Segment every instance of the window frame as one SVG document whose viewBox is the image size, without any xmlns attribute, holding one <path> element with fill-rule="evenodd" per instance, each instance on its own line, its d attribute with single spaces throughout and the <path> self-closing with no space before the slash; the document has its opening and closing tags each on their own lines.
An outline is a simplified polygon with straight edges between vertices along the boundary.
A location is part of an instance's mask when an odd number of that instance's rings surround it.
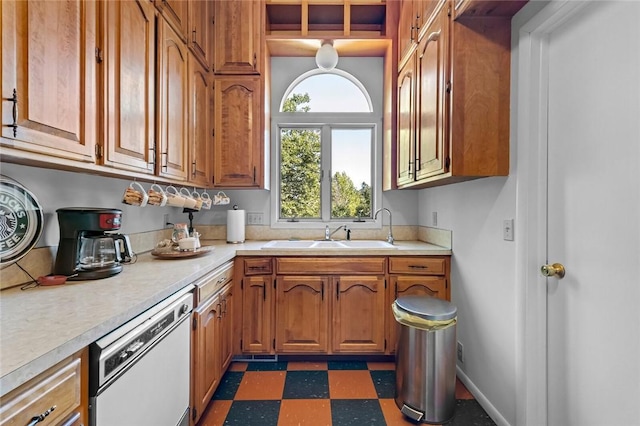
<svg viewBox="0 0 640 426">
<path fill-rule="evenodd" d="M 316 69 L 297 74 L 291 81 L 280 100 L 271 105 L 279 107 L 271 111 L 271 133 L 272 137 L 270 153 L 271 174 L 270 219 L 271 228 L 278 229 L 323 229 L 327 225 L 347 223 L 352 229 L 380 229 L 382 224 L 370 218 L 363 218 L 363 222 L 358 222 L 352 219 L 330 218 L 330 202 L 321 201 L 322 205 L 321 210 L 327 209 L 328 214 L 322 214 L 320 219 L 300 219 L 295 222 L 285 219 L 280 219 L 280 128 L 295 127 L 320 127 L 327 125 L 336 128 L 355 128 L 368 127 L 372 128 L 372 140 L 371 163 L 372 178 L 371 185 L 371 204 L 372 214 L 382 206 L 382 133 L 383 125 L 382 112 L 377 110 L 367 87 L 355 76 L 338 68 L 328 72 Z M 282 105 L 298 84 L 312 75 L 330 73 L 341 75 L 350 81 L 361 90 L 370 106 L 371 112 L 282 112 Z M 326 194 L 321 193 L 321 197 L 330 197 L 330 181 L 326 181 Z M 330 148 L 330 133 L 326 145 Z M 331 178 L 325 173 L 324 179 Z M 321 151 L 324 159 L 325 153 Z M 326 148 L 322 145 L 321 150 Z"/>
</svg>

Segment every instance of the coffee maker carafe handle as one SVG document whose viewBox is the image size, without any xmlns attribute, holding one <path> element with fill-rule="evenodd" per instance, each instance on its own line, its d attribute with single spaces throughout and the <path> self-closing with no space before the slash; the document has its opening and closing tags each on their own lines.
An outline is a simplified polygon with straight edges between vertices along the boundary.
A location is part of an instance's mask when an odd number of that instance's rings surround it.
<svg viewBox="0 0 640 426">
<path fill-rule="evenodd" d="M 116 255 L 119 263 L 127 263 L 131 262 L 134 255 L 131 245 L 130 240 L 128 235 L 120 234 L 114 234 L 112 235 L 116 243 Z M 122 241 L 122 243 L 119 242 Z"/>
</svg>

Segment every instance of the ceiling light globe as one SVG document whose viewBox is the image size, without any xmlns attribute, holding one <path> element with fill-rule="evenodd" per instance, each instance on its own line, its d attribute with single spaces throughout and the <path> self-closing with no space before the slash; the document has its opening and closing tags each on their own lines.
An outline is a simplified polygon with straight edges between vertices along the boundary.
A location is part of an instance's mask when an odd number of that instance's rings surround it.
<svg viewBox="0 0 640 426">
<path fill-rule="evenodd" d="M 338 54 L 332 44 L 328 43 L 324 43 L 318 50 L 316 54 L 316 63 L 319 68 L 323 70 L 328 71 L 334 69 L 338 62 Z"/>
</svg>

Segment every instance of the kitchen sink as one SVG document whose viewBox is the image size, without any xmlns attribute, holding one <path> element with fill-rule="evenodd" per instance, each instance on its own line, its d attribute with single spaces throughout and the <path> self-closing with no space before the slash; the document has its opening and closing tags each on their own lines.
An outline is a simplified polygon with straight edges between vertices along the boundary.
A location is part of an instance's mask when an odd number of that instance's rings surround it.
<svg viewBox="0 0 640 426">
<path fill-rule="evenodd" d="M 396 249 L 397 247 L 384 241 L 372 240 L 342 240 L 338 241 L 330 240 L 329 241 L 321 240 L 316 241 L 312 240 L 273 240 L 263 245 L 260 249 L 294 250 L 299 250 L 338 249 L 358 249 L 362 250 L 373 249 Z"/>
</svg>

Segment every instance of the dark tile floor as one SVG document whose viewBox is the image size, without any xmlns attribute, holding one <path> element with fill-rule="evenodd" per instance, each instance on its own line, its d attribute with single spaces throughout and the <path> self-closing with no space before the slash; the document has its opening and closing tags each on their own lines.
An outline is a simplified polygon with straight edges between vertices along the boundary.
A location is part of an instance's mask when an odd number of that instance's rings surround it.
<svg viewBox="0 0 640 426">
<path fill-rule="evenodd" d="M 236 425 L 250 426 L 327 425 L 339 426 L 356 425 L 415 425 L 401 414 L 394 401 L 395 383 L 395 365 L 391 362 L 370 362 L 358 361 L 336 362 L 234 362 L 230 367 L 197 426 Z M 457 426 L 491 426 L 495 424 L 464 386 L 458 380 L 456 388 L 457 405 L 454 418 L 446 425 Z"/>
</svg>

